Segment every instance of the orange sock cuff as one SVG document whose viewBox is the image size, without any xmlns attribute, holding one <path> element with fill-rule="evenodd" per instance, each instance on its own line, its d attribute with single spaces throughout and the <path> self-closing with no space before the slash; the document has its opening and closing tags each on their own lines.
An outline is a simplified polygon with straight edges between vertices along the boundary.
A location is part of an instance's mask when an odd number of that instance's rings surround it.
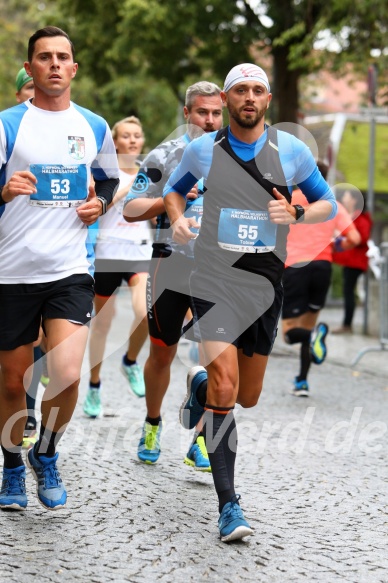
<svg viewBox="0 0 388 583">
<path fill-rule="evenodd" d="M 217 407 L 210 404 L 206 403 L 204 408 L 206 412 L 207 411 L 211 411 L 214 413 L 216 413 L 226 415 L 234 409 L 234 406 L 230 407 Z"/>
</svg>

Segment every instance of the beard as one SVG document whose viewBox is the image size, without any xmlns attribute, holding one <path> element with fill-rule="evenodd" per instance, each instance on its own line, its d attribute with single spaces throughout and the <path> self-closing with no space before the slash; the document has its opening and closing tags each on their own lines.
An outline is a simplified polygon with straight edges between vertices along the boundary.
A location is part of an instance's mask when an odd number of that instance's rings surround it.
<svg viewBox="0 0 388 583">
<path fill-rule="evenodd" d="M 238 125 L 243 128 L 253 128 L 257 126 L 263 118 L 268 107 L 263 108 L 260 110 L 256 109 L 255 113 L 248 117 L 242 117 L 245 115 L 242 113 L 243 107 L 240 111 L 235 107 L 229 103 L 228 108 L 229 114 Z"/>
</svg>

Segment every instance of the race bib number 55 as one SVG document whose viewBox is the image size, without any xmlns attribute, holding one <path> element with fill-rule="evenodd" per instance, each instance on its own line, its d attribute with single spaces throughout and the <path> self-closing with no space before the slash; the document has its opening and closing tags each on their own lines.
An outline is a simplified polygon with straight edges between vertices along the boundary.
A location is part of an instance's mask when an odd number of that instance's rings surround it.
<svg viewBox="0 0 388 583">
<path fill-rule="evenodd" d="M 44 164 L 31 164 L 30 171 L 37 177 L 37 193 L 30 196 L 30 204 L 34 206 L 46 207 L 63 208 L 76 207 L 85 202 L 87 195 L 87 170 L 85 164 L 76 165 Z"/>
<path fill-rule="evenodd" d="M 218 231 L 218 245 L 222 248 L 230 251 L 248 253 L 264 253 L 273 251 L 276 244 L 276 237 L 277 229 L 276 225 L 270 222 L 268 211 L 255 211 L 227 208 L 222 208 L 220 213 Z"/>
</svg>

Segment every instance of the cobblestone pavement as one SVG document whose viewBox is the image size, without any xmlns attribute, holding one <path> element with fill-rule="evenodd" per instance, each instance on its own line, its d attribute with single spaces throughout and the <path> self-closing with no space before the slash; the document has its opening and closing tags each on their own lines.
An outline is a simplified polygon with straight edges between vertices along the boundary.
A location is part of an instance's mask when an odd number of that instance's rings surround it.
<svg viewBox="0 0 388 583">
<path fill-rule="evenodd" d="M 236 472 L 236 483 L 245 513 L 256 532 L 247 540 L 227 545 L 218 540 L 216 497 L 211 476 L 198 473 L 182 463 L 191 436 L 177 423 L 177 411 L 185 391 L 188 345 L 181 344 L 173 368 L 171 386 L 165 401 L 162 452 L 158 465 L 148 467 L 136 461 L 136 448 L 145 411 L 144 400 L 131 395 L 119 368 L 125 335 L 120 324 L 127 319 L 123 294 L 108 347 L 108 357 L 103 368 L 104 417 L 93 421 L 84 417 L 81 404 L 87 387 L 87 373 L 82 378 L 79 403 L 68 431 L 60 443 L 59 467 L 69 494 L 66 509 L 55 512 L 46 511 L 36 501 L 33 478 L 28 474 L 29 505 L 25 512 L 1 512 L 2 548 L 0 560 L 0 583 L 27 581 L 40 582 L 185 582 L 231 582 L 245 581 L 269 583 L 316 582 L 386 583 L 388 579 L 387 534 L 387 419 L 388 379 L 381 371 L 356 372 L 331 360 L 312 370 L 310 399 L 297 399 L 288 394 L 297 366 L 295 355 L 284 351 L 281 342 L 277 343 L 269 365 L 259 406 L 249 410 L 236 408 L 239 442 Z M 146 346 L 141 355 L 141 363 L 146 359 Z"/>
</svg>

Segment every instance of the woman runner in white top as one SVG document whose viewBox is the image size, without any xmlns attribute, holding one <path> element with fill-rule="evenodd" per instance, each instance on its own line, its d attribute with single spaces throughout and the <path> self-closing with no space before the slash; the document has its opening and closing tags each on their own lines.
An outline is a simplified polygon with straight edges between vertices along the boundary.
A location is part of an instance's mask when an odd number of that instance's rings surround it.
<svg viewBox="0 0 388 583">
<path fill-rule="evenodd" d="M 131 327 L 127 353 L 122 357 L 121 370 L 128 381 L 131 389 L 137 396 L 142 397 L 145 393 L 143 371 L 137 363 L 137 357 L 147 337 L 148 331 L 146 316 L 146 286 L 149 262 L 152 251 L 152 237 L 150 225 L 147 221 L 129 224 L 124 219 L 122 213 L 124 198 L 130 189 L 139 168 L 137 161 L 145 142 L 141 122 L 134 116 L 130 116 L 116 123 L 111 130 L 116 148 L 120 170 L 120 183 L 119 188 L 108 211 L 100 220 L 95 251 L 96 262 L 95 279 L 95 317 L 92 321 L 89 348 L 91 372 L 89 389 L 83 407 L 85 414 L 91 417 L 97 417 L 102 414 L 100 373 L 107 337 L 115 311 L 115 295 L 122 281 L 126 281 L 131 292 L 134 317 Z"/>
</svg>

